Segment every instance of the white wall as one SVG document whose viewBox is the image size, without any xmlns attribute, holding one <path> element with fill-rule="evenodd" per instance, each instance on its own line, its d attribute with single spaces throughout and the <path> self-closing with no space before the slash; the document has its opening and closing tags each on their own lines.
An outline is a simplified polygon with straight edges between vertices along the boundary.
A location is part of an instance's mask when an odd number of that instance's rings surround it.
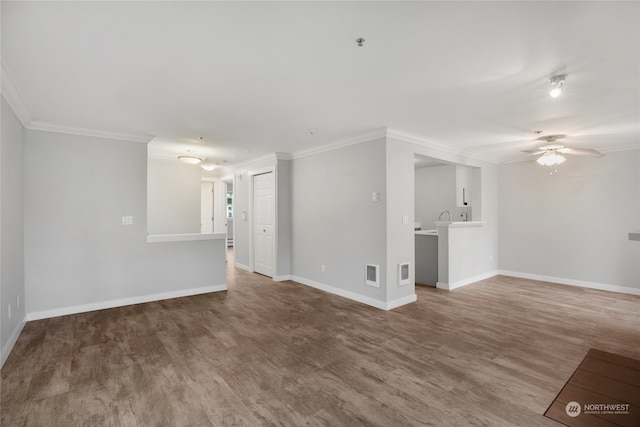
<svg viewBox="0 0 640 427">
<path fill-rule="evenodd" d="M 445 210 L 449 210 L 453 216 L 453 211 L 456 205 L 456 167 L 451 165 L 437 166 L 415 169 L 415 220 L 421 223 L 422 229 L 436 229 L 435 224 L 441 211 Z"/>
<path fill-rule="evenodd" d="M 166 234 L 199 233 L 201 229 L 201 170 L 199 166 L 186 164 L 176 159 L 165 159 L 149 158 L 147 171 L 148 205 L 148 234 Z"/>
<path fill-rule="evenodd" d="M 0 323 L 0 366 L 4 363 L 12 348 L 24 323 L 25 317 L 24 237 L 23 182 L 24 128 L 2 96 L 1 103 L 0 169 L 1 178 L 0 185 Z M 11 318 L 8 317 L 8 308 L 11 304 Z M 17 297 L 20 301 L 20 307 L 17 306 Z"/>
<path fill-rule="evenodd" d="M 294 159 L 291 166 L 291 268 L 293 276 L 297 279 L 330 287 L 334 292 L 350 293 L 351 297 L 361 297 L 380 302 L 386 302 L 386 207 L 387 203 L 386 184 L 386 146 L 385 137 L 372 141 L 353 145 L 334 150 Z M 364 272 L 366 263 L 380 264 L 381 288 L 376 288 L 365 285 Z M 380 192 L 380 202 L 372 202 L 373 191 Z M 320 269 L 323 264 L 326 269 L 325 273 Z"/>
<path fill-rule="evenodd" d="M 224 239 L 216 240 L 163 243 L 146 243 L 147 223 L 146 203 L 147 153 L 145 144 L 28 130 L 25 148 L 25 260 L 27 311 L 29 319 L 132 302 L 200 292 L 215 287 L 219 290 L 225 283 L 225 254 Z M 134 216 L 134 225 L 122 226 L 121 216 Z M 198 192 L 199 183 L 194 186 Z"/>
<path fill-rule="evenodd" d="M 603 158 L 571 157 L 559 167 L 557 173 L 550 175 L 549 169 L 534 162 L 500 165 L 500 270 L 530 274 L 585 284 L 589 283 L 640 290 L 640 242 L 628 240 L 628 232 L 640 229 L 640 150 L 606 154 Z"/>
<path fill-rule="evenodd" d="M 388 140 L 387 184 L 389 191 L 387 233 L 387 250 L 390 275 L 389 300 L 407 297 L 408 287 L 395 287 L 393 283 L 397 263 L 415 259 L 414 251 L 413 214 L 409 217 L 410 227 L 402 225 L 402 216 L 414 212 L 414 160 L 415 154 L 431 157 L 446 162 L 480 168 L 481 193 L 479 202 L 482 220 L 487 222 L 479 227 L 454 231 L 456 241 L 464 241 L 463 245 L 455 245 L 461 249 L 448 254 L 451 273 L 448 278 L 455 281 L 458 286 L 495 274 L 498 267 L 498 205 L 497 166 L 436 149 L 419 143 L 407 142 L 392 136 Z M 455 206 L 455 189 L 451 200 Z M 443 270 L 439 265 L 439 273 Z M 412 275 L 412 283 L 416 278 Z M 439 241 L 444 236 L 438 236 Z M 455 261 L 464 258 L 461 262 Z"/>
</svg>

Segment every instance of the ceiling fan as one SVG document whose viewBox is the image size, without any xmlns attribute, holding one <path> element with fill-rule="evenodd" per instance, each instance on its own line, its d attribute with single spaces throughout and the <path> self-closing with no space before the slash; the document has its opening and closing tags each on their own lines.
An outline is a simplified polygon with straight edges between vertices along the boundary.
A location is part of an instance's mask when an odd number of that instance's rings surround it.
<svg viewBox="0 0 640 427">
<path fill-rule="evenodd" d="M 566 159 L 563 155 L 594 156 L 603 156 L 603 154 L 594 149 L 570 148 L 566 147 L 562 144 L 558 143 L 557 141 L 566 137 L 566 135 L 560 134 L 543 136 L 536 139 L 544 144 L 533 150 L 521 150 L 528 155 L 505 161 L 504 163 L 510 163 L 531 160 L 536 156 L 540 156 L 536 160 L 540 165 L 551 166 L 562 164 Z"/>
</svg>

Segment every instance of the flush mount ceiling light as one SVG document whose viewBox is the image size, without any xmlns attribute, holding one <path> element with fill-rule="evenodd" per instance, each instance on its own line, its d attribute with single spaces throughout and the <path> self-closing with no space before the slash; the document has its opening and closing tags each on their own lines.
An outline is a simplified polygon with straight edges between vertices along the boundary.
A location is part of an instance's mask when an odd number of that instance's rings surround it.
<svg viewBox="0 0 640 427">
<path fill-rule="evenodd" d="M 217 165 L 212 164 L 208 163 L 203 163 L 202 165 L 201 163 L 201 168 L 206 171 L 212 171 L 217 168 Z"/>
<path fill-rule="evenodd" d="M 178 156 L 178 159 L 186 164 L 195 165 L 202 163 L 203 159 L 201 158 L 190 155 L 181 155 L 183 156 Z"/>
<path fill-rule="evenodd" d="M 563 86 L 567 76 L 566 74 L 561 74 L 550 77 L 550 81 L 551 86 L 550 95 L 551 97 L 556 98 L 562 94 Z"/>
</svg>

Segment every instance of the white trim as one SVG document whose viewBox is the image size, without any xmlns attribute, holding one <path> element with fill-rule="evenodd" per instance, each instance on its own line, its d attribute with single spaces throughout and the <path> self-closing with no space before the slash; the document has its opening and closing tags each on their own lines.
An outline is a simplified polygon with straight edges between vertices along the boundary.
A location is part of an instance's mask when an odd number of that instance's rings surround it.
<svg viewBox="0 0 640 427">
<path fill-rule="evenodd" d="M 0 354 L 0 368 L 2 367 L 9 356 L 19 337 L 27 321 L 26 315 L 20 323 L 14 330 L 9 339 L 4 346 Z"/>
<path fill-rule="evenodd" d="M 147 243 L 155 243 L 172 242 L 185 241 L 208 240 L 215 240 L 226 239 L 226 233 L 187 233 L 185 234 L 178 234 L 156 235 L 147 235 L 146 240 Z"/>
<path fill-rule="evenodd" d="M 254 271 L 250 268 L 251 267 L 240 263 L 234 263 L 234 267 L 236 267 L 251 273 Z"/>
<path fill-rule="evenodd" d="M 470 159 L 484 162 L 495 163 L 500 163 L 500 160 L 496 158 L 476 153 L 450 145 L 444 142 L 424 137 L 393 129 L 387 129 L 386 137 L 418 145 L 447 154 L 464 157 Z"/>
<path fill-rule="evenodd" d="M 100 310 L 131 305 L 176 298 L 228 290 L 226 283 L 220 285 L 203 287 L 148 295 L 105 301 L 94 303 L 42 311 L 37 312 L 27 313 L 26 320 L 30 321 L 61 316 Z"/>
<path fill-rule="evenodd" d="M 404 305 L 417 301 L 417 294 L 412 294 L 386 303 L 386 310 L 391 310 Z"/>
<path fill-rule="evenodd" d="M 274 281 L 280 282 L 281 281 L 287 281 L 292 280 L 292 276 L 290 275 L 279 275 L 277 276 L 273 275 L 275 276 L 271 279 Z"/>
<path fill-rule="evenodd" d="M 322 153 L 339 149 L 353 145 L 373 141 L 373 140 L 387 136 L 387 128 L 382 128 L 374 131 L 362 134 L 348 139 L 335 142 L 318 147 L 296 151 L 291 154 L 290 159 L 297 159 Z"/>
<path fill-rule="evenodd" d="M 45 122 L 34 120 L 26 128 L 33 130 L 44 131 L 94 137 L 141 143 L 147 144 L 155 137 L 151 135 L 131 134 L 91 129 L 78 127 L 54 123 L 52 122 Z"/>
<path fill-rule="evenodd" d="M 11 74 L 0 57 L 0 84 L 1 82 L 0 90 L 7 103 L 12 109 L 24 127 L 27 128 L 32 121 L 33 120 L 23 100 Z"/>
<path fill-rule="evenodd" d="M 464 279 L 451 283 L 436 282 L 436 288 L 450 291 L 473 283 L 493 277 L 501 273 L 497 270 L 494 270 Z"/>
<path fill-rule="evenodd" d="M 416 301 L 418 296 L 415 293 L 392 301 L 386 302 L 349 291 L 324 284 L 298 276 L 292 275 L 290 280 L 326 292 L 342 297 L 387 311 Z"/>
<path fill-rule="evenodd" d="M 346 298 L 368 305 L 384 310 L 386 310 L 386 302 L 378 300 L 369 297 L 321 283 L 297 276 L 292 275 L 290 279 L 301 284 L 308 286 L 336 295 Z"/>
<path fill-rule="evenodd" d="M 627 287 L 586 281 L 549 276 L 503 270 L 499 270 L 498 274 L 506 276 L 541 281 L 559 284 L 586 288 L 635 295 L 640 295 L 640 288 Z"/>
</svg>

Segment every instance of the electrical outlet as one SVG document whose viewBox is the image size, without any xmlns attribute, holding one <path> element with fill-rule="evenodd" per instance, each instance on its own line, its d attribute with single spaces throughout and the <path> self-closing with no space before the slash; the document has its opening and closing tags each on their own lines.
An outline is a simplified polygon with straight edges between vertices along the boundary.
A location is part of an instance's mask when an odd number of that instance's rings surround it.
<svg viewBox="0 0 640 427">
<path fill-rule="evenodd" d="M 11 313 L 11 304 L 9 304 L 8 307 L 8 319 L 11 319 L 12 314 Z"/>
<path fill-rule="evenodd" d="M 322 265 L 321 266 L 321 270 L 323 273 L 326 272 L 326 268 L 324 264 Z"/>
</svg>

